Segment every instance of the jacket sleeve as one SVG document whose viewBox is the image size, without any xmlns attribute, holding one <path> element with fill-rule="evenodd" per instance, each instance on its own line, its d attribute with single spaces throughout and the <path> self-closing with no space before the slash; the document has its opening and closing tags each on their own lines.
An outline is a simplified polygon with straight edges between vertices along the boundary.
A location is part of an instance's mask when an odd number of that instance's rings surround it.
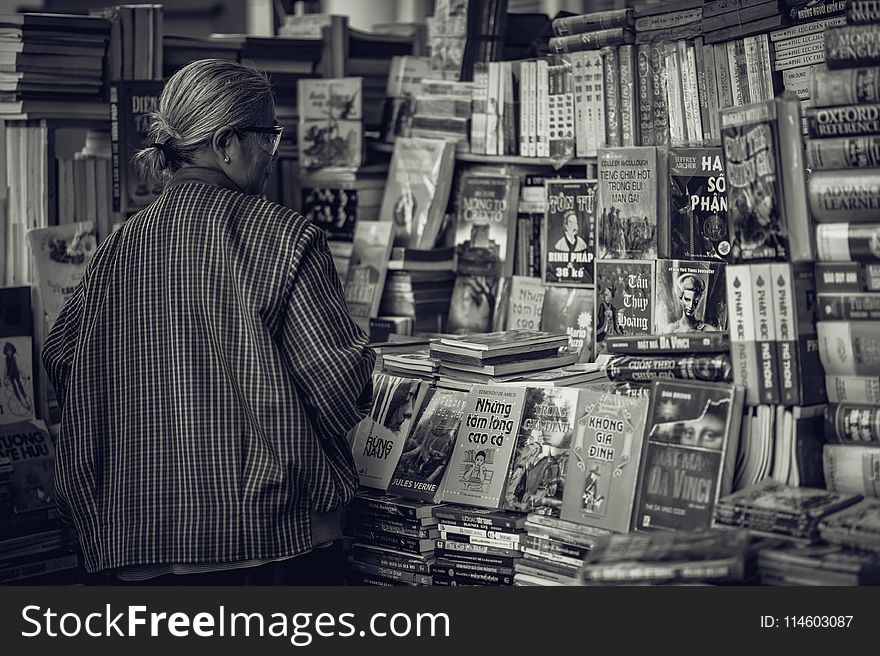
<svg viewBox="0 0 880 656">
<path fill-rule="evenodd" d="M 372 401 L 372 373 L 376 355 L 367 345 L 367 337 L 349 315 L 337 272 L 323 232 L 310 226 L 306 229 L 305 246 L 291 276 L 288 299 L 282 326 L 282 350 L 290 371 L 296 382 L 321 438 L 344 436 L 369 412 Z"/>
<path fill-rule="evenodd" d="M 82 317 L 84 293 L 84 280 L 80 280 L 72 296 L 68 299 L 48 334 L 42 353 L 42 361 L 50 382 L 54 389 L 60 409 L 64 408 Z"/>
</svg>

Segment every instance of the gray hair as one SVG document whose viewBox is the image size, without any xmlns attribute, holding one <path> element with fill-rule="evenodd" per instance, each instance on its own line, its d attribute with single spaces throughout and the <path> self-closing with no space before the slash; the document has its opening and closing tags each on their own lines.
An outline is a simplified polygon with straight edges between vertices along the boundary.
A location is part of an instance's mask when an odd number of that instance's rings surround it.
<svg viewBox="0 0 880 656">
<path fill-rule="evenodd" d="M 163 144 L 162 149 L 151 145 L 136 153 L 134 161 L 142 176 L 153 185 L 163 185 L 181 165 L 192 163 L 192 156 L 199 150 L 209 144 L 215 132 L 225 126 L 257 125 L 274 102 L 273 90 L 267 76 L 256 68 L 220 59 L 206 59 L 193 62 L 183 67 L 168 80 L 159 98 L 158 109 L 150 115 L 149 143 Z"/>
</svg>

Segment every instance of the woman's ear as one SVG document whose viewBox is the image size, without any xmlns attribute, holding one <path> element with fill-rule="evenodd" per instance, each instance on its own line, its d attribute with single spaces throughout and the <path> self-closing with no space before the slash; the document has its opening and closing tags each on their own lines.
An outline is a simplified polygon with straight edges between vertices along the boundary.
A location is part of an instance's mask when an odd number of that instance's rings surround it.
<svg viewBox="0 0 880 656">
<path fill-rule="evenodd" d="M 228 163 L 236 153 L 232 152 L 239 146 L 237 133 L 232 127 L 226 126 L 215 131 L 212 140 L 212 148 L 217 157 L 221 160 Z"/>
</svg>

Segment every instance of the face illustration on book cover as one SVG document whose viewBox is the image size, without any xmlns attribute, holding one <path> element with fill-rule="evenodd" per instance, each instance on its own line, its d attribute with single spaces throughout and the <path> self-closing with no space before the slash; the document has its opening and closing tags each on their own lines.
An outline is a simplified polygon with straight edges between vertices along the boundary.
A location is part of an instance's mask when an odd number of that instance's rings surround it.
<svg viewBox="0 0 880 656">
<path fill-rule="evenodd" d="M 496 450 L 491 448 L 469 449 L 465 451 L 465 457 L 458 478 L 460 489 L 472 492 L 485 493 L 495 474 L 494 459 Z"/>
<path fill-rule="evenodd" d="M 535 387 L 527 390 L 516 450 L 511 463 L 504 500 L 504 507 L 511 510 L 559 516 L 563 497 L 566 465 L 577 418 L 578 390 L 571 388 L 547 388 Z"/>
<path fill-rule="evenodd" d="M 655 296 L 655 334 L 714 332 L 726 330 L 727 322 L 726 291 L 724 277 L 724 263 L 671 260 L 658 260 Z"/>
<path fill-rule="evenodd" d="M 768 123 L 761 123 L 742 127 L 728 127 L 722 134 L 728 202 L 729 221 L 732 240 L 732 257 L 735 262 L 786 257 L 788 236 L 784 228 L 777 196 L 779 192 L 772 130 Z"/>
<path fill-rule="evenodd" d="M 563 332 L 568 334 L 569 340 L 567 350 L 578 354 L 578 363 L 592 362 L 594 358 L 595 338 L 593 329 L 594 311 L 594 291 L 587 289 L 550 287 L 545 291 L 543 308 L 541 313 L 543 330 L 551 332 Z"/>
<path fill-rule="evenodd" d="M 543 265 L 545 282 L 585 285 L 593 284 L 594 279 L 596 186 L 596 181 L 546 181 L 547 194 L 546 229 L 543 241 L 546 248 L 546 260 Z"/>
</svg>

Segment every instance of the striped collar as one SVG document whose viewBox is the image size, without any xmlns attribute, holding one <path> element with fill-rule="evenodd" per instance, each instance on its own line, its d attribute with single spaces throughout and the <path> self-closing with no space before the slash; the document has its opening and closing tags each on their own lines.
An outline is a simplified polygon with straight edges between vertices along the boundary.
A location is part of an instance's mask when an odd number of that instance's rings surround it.
<svg viewBox="0 0 880 656">
<path fill-rule="evenodd" d="M 201 183 L 220 187 L 241 193 L 244 193 L 238 185 L 233 181 L 222 171 L 214 168 L 202 166 L 186 166 L 178 170 L 173 174 L 166 187 L 174 186 L 187 183 Z"/>
</svg>

